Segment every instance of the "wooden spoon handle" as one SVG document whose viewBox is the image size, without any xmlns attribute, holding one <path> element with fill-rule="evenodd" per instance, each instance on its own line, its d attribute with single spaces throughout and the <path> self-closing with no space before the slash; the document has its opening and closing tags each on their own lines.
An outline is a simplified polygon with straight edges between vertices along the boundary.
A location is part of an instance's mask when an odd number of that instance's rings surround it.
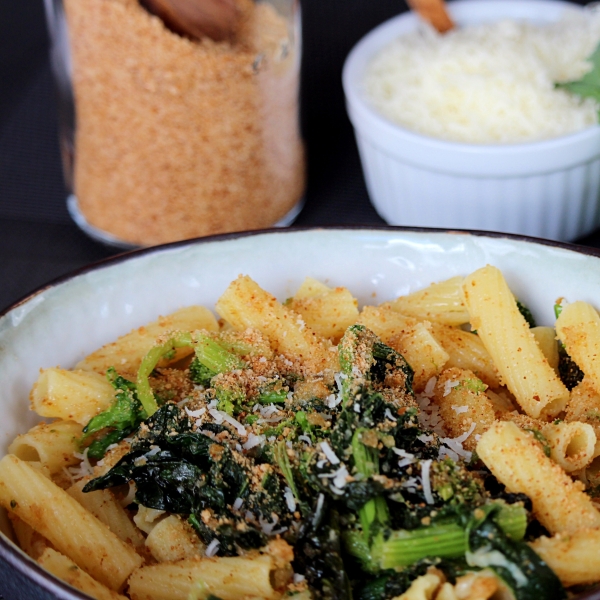
<svg viewBox="0 0 600 600">
<path fill-rule="evenodd" d="M 194 39 L 199 39 L 207 36 L 217 41 L 228 39 L 233 36 L 238 11 L 234 0 L 139 0 L 151 12 L 160 17 L 169 28 L 178 33 Z"/>
<path fill-rule="evenodd" d="M 444 0 L 406 0 L 411 9 L 418 13 L 423 19 L 427 21 L 439 32 L 443 33 L 451 29 L 455 26 L 446 9 Z"/>
</svg>

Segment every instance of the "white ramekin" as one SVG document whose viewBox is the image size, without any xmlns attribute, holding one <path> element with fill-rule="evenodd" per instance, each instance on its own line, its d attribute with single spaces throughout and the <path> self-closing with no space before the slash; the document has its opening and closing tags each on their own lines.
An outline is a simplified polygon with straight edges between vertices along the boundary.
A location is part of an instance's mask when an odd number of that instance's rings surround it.
<svg viewBox="0 0 600 600">
<path fill-rule="evenodd" d="M 503 145 L 459 143 L 437 139 L 407 130 L 385 118 L 369 105 L 363 86 L 364 73 L 372 57 L 386 44 L 417 27 L 419 19 L 412 13 L 405 13 L 382 24 L 363 38 L 350 53 L 344 66 L 343 81 L 348 113 L 354 128 L 368 191 L 374 207 L 389 224 L 398 225 L 487 230 L 522 234 L 570 242 L 600 227 L 600 125 L 576 133 L 544 141 Z M 449 4 L 450 14 L 459 25 L 495 21 L 501 18 L 524 19 L 540 23 L 558 20 L 566 8 L 584 10 L 575 5 L 557 0 L 457 0 Z"/>
</svg>

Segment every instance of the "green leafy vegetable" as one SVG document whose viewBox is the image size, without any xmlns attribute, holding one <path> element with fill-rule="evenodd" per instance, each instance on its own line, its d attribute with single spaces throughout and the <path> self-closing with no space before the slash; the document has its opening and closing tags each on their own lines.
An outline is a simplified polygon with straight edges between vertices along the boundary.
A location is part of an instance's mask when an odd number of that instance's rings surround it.
<svg viewBox="0 0 600 600">
<path fill-rule="evenodd" d="M 586 73 L 580 80 L 555 84 L 556 88 L 565 90 L 569 92 L 584 98 L 588 97 L 600 102 L 600 47 L 599 45 L 588 59 L 591 64 L 591 70 Z"/>
<path fill-rule="evenodd" d="M 530 328 L 536 327 L 536 323 L 532 313 L 531 313 L 530 309 L 517 299 L 516 303 L 520 313 L 525 319 Z"/>
<path fill-rule="evenodd" d="M 559 359 L 558 366 L 558 371 L 560 379 L 569 390 L 571 390 L 579 384 L 584 379 L 584 373 L 570 356 L 567 351 L 564 345 L 560 344 L 558 354 Z"/>
<path fill-rule="evenodd" d="M 436 523 L 410 531 L 401 530 L 389 532 L 387 536 L 380 534 L 377 538 L 372 548 L 372 560 L 383 569 L 395 568 L 410 565 L 424 558 L 458 558 L 464 555 L 469 545 L 468 540 L 468 528 L 465 523 L 467 516 L 458 513 L 453 520 L 443 519 Z M 476 509 L 468 518 L 472 518 L 483 511 L 491 513 L 499 529 L 511 539 L 520 540 L 524 538 L 527 522 L 527 515 L 525 509 L 519 505 L 506 505 L 496 504 Z"/>
<path fill-rule="evenodd" d="M 147 416 L 146 412 L 137 398 L 135 384 L 118 375 L 114 368 L 110 368 L 107 373 L 107 377 L 112 384 L 116 391 L 115 400 L 110 408 L 94 417 L 90 421 L 84 428 L 82 441 L 83 445 L 92 436 L 105 430 L 104 435 L 92 441 L 88 448 L 88 458 L 101 459 L 110 445 L 117 443 L 132 433 Z"/>
<path fill-rule="evenodd" d="M 143 359 L 138 370 L 136 385 L 137 389 L 137 396 L 148 416 L 150 416 L 158 410 L 158 405 L 155 399 L 149 383 L 149 376 L 163 357 L 171 353 L 177 348 L 184 347 L 188 347 L 192 345 L 192 338 L 190 333 L 181 333 L 176 336 L 171 338 L 165 342 L 152 348 Z"/>
<path fill-rule="evenodd" d="M 294 571 L 305 576 L 314 600 L 389 599 L 400 596 L 430 565 L 442 569 L 449 581 L 468 570 L 478 569 L 487 560 L 509 588 L 517 587 L 516 600 L 531 600 L 533 592 L 545 593 L 552 580 L 543 564 L 523 541 L 528 524 L 528 498 L 509 493 L 480 465 L 451 460 L 440 451 L 445 440 L 422 426 L 412 386 L 413 372 L 406 360 L 363 325 L 349 326 L 338 347 L 341 372 L 305 385 L 303 372 L 287 360 L 271 356 L 263 339 L 258 349 L 229 335 L 177 334 L 151 350 L 142 362 L 135 385 L 111 372 L 117 392 L 113 407 L 87 424 L 86 434 L 101 451 L 126 435 L 132 438 L 129 450 L 108 472 L 86 483 L 85 492 L 135 483 L 135 503 L 182 516 L 205 544 L 213 543 L 219 556 L 233 556 L 264 547 L 277 535 L 294 548 Z M 194 389 L 179 405 L 169 400 L 160 406 L 153 388 L 165 390 L 170 371 L 156 368 L 162 358 L 183 345 L 195 349 L 185 389 Z M 465 383 L 472 391 L 483 392 L 486 387 L 477 379 Z M 517 571 L 517 558 L 529 561 L 526 570 Z M 524 585 L 519 573 L 537 581 Z M 551 600 L 564 598 L 555 590 Z"/>
<path fill-rule="evenodd" d="M 500 526 L 499 518 L 494 518 L 500 508 L 493 505 L 479 511 L 467 525 L 468 549 L 466 560 L 470 567 L 487 568 L 492 569 L 511 591 L 516 600 L 565 600 L 567 595 L 558 577 L 525 542 L 510 537 Z"/>
</svg>

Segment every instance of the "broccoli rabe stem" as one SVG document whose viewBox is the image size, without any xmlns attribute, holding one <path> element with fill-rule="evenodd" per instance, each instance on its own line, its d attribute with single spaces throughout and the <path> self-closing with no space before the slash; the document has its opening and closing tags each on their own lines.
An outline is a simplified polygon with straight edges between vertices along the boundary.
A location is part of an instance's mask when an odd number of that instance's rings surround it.
<svg viewBox="0 0 600 600">
<path fill-rule="evenodd" d="M 149 381 L 149 376 L 163 357 L 172 353 L 175 349 L 185 347 L 194 347 L 196 357 L 205 367 L 216 373 L 243 368 L 245 364 L 239 357 L 225 349 L 206 335 L 198 334 L 194 336 L 187 332 L 181 332 L 169 339 L 165 342 L 154 347 L 146 354 L 139 367 L 136 383 L 138 398 L 149 417 L 158 410 L 158 405 L 152 391 Z"/>
<path fill-rule="evenodd" d="M 359 429 L 355 431 L 352 440 L 352 451 L 357 473 L 365 477 L 379 474 L 379 457 L 377 448 L 368 446 L 363 443 L 363 436 L 367 430 L 363 429 Z M 359 511 L 359 516 L 363 531 L 365 542 L 369 543 L 372 533 L 373 525 L 376 524 L 381 527 L 385 526 L 389 520 L 389 514 L 386 499 L 380 496 L 367 501 Z"/>
<path fill-rule="evenodd" d="M 404 530 L 392 531 L 386 539 L 382 532 L 376 536 L 371 547 L 371 559 L 382 569 L 386 569 L 407 566 L 426 557 L 455 558 L 463 556 L 468 549 L 468 529 L 458 522 L 452 523 L 439 523 L 413 530 Z M 524 507 L 517 505 L 503 505 L 492 518 L 504 533 L 513 540 L 523 540 L 527 523 L 527 513 Z"/>
<path fill-rule="evenodd" d="M 295 483 L 292 468 L 287 452 L 287 447 L 284 441 L 280 441 L 274 445 L 273 451 L 274 457 L 288 485 L 296 499 L 300 498 Z"/>
<path fill-rule="evenodd" d="M 285 403 L 287 396 L 288 392 L 284 389 L 278 390 L 269 389 L 265 389 L 260 392 L 258 399 L 259 404 Z"/>
<path fill-rule="evenodd" d="M 243 368 L 247 365 L 235 354 L 227 350 L 216 341 L 205 335 L 198 333 L 195 337 L 195 354 L 199 361 L 206 367 L 216 373 L 220 373 Z"/>
<path fill-rule="evenodd" d="M 164 343 L 153 347 L 146 355 L 143 359 L 138 370 L 136 385 L 138 399 L 149 417 L 158 410 L 158 405 L 152 391 L 148 378 L 160 360 L 166 355 L 173 352 L 176 348 L 188 347 L 192 346 L 192 337 L 190 333 L 185 332 L 181 332 Z"/>
</svg>

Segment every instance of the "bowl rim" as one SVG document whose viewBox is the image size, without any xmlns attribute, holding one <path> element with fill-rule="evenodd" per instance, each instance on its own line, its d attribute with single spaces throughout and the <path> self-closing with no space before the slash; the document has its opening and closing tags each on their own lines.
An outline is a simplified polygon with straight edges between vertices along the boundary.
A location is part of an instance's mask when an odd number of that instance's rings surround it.
<svg viewBox="0 0 600 600">
<path fill-rule="evenodd" d="M 35 289 L 14 302 L 0 312 L 1 319 L 12 311 L 26 304 L 45 291 L 64 284 L 95 270 L 114 267 L 120 263 L 158 252 L 189 246 L 218 242 L 226 243 L 236 239 L 266 235 L 285 235 L 304 232 L 318 231 L 379 232 L 455 234 L 496 239 L 505 239 L 561 249 L 593 257 L 600 258 L 600 248 L 523 235 L 491 231 L 401 226 L 377 225 L 370 226 L 358 225 L 340 225 L 336 226 L 294 226 L 283 229 L 275 228 L 233 232 L 195 238 L 154 246 L 130 250 L 93 262 L 55 278 Z M 36 584 L 43 590 L 51 593 L 60 600 L 89 600 L 89 596 L 67 584 L 44 569 L 0 532 L 0 559 L 22 576 Z M 574 596 L 574 600 L 600 600 L 600 588 Z"/>
<path fill-rule="evenodd" d="M 600 258 L 600 248 L 571 242 L 567 242 L 522 234 L 488 230 L 400 225 L 373 225 L 345 224 L 343 225 L 308 226 L 290 226 L 283 228 L 274 227 L 252 230 L 244 230 L 198 237 L 152 246 L 132 248 L 92 262 L 51 279 L 21 296 L 0 310 L 0 320 L 16 308 L 25 304 L 45 291 L 92 271 L 110 267 L 116 264 L 150 254 L 176 248 L 206 243 L 221 242 L 248 237 L 267 235 L 285 235 L 289 233 L 317 231 L 376 231 L 454 234 L 460 234 L 499 239 L 504 238 L 574 251 L 578 253 Z"/>
<path fill-rule="evenodd" d="M 273 227 L 253 230 L 244 230 L 198 237 L 152 246 L 132 248 L 92 262 L 51 279 L 21 296 L 0 310 L 0 320 L 14 309 L 23 305 L 45 291 L 92 271 L 104 268 L 145 255 L 166 250 L 205 243 L 222 242 L 236 239 L 265 235 L 285 235 L 289 233 L 316 231 L 385 231 L 473 235 L 477 237 L 504 238 L 574 251 L 578 253 L 600 258 L 600 248 L 581 244 L 550 239 L 522 234 L 488 230 L 401 225 L 374 225 L 344 224 L 342 225 L 307 226 L 288 226 L 284 228 Z"/>
<path fill-rule="evenodd" d="M 355 128 L 377 145 L 383 145 L 392 153 L 397 153 L 411 163 L 411 156 L 416 146 L 423 153 L 444 153 L 444 161 L 456 162 L 452 155 L 458 155 L 483 165 L 492 158 L 508 160 L 512 157 L 517 168 L 524 157 L 536 153 L 544 155 L 546 160 L 558 152 L 565 153 L 565 145 L 577 154 L 577 160 L 566 160 L 576 165 L 582 155 L 588 159 L 600 155 L 600 123 L 571 133 L 541 140 L 506 143 L 477 143 L 448 140 L 411 130 L 380 114 L 367 99 L 362 84 L 362 80 L 367 64 L 379 50 L 408 30 L 420 26 L 419 18 L 411 12 L 406 12 L 385 21 L 370 31 L 357 42 L 346 57 L 342 71 L 342 82 L 349 116 Z M 449 13 L 460 19 L 461 14 L 476 4 L 478 9 L 500 7 L 503 11 L 521 5 L 539 9 L 552 8 L 555 12 L 567 10 L 584 11 L 585 7 L 561 0 L 454 0 L 448 4 Z M 410 147 L 410 151 L 395 148 L 402 145 Z M 553 170 L 551 165 L 546 170 Z"/>
</svg>

